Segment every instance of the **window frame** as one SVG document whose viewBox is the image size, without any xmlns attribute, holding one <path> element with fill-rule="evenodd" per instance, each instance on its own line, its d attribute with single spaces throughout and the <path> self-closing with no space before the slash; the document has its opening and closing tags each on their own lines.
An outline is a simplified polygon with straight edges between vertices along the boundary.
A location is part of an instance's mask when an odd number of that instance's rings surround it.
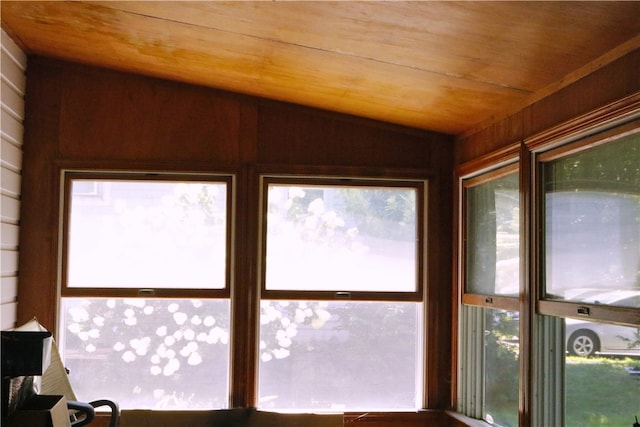
<svg viewBox="0 0 640 427">
<path fill-rule="evenodd" d="M 548 160 L 573 153 L 620 138 L 629 133 L 636 133 L 640 128 L 640 106 L 636 97 L 632 96 L 551 128 L 524 140 L 523 148 L 527 161 L 521 166 L 526 172 L 523 178 L 529 181 L 527 192 L 527 213 L 529 217 L 527 229 L 527 241 L 525 250 L 529 252 L 527 256 L 525 289 L 529 289 L 525 306 L 530 311 L 525 328 L 527 332 L 526 347 L 521 350 L 526 359 L 522 368 L 526 374 L 524 391 L 528 396 L 525 400 L 527 425 L 550 424 L 564 425 L 565 330 L 564 318 L 586 318 L 577 314 L 580 308 L 589 308 L 589 321 L 635 326 L 640 325 L 640 314 L 637 309 L 621 307 L 597 305 L 545 299 L 544 290 L 545 267 L 543 261 L 545 253 L 543 233 L 545 220 L 543 179 L 540 159 Z"/>
<path fill-rule="evenodd" d="M 556 300 L 546 297 L 545 276 L 545 208 L 544 197 L 545 199 L 543 163 L 562 158 L 613 142 L 628 136 L 640 134 L 640 119 L 636 118 L 607 128 L 596 132 L 578 134 L 569 139 L 552 142 L 536 147 L 532 150 L 533 194 L 534 216 L 538 222 L 539 233 L 534 233 L 534 244 L 537 249 L 538 264 L 536 302 L 537 314 L 567 318 L 587 319 L 591 321 L 617 324 L 635 327 L 640 326 L 640 315 L 637 308 L 624 307 L 565 300 Z"/>
<path fill-rule="evenodd" d="M 237 182 L 238 178 L 235 172 L 210 173 L 206 172 L 158 172 L 146 170 L 110 170 L 61 168 L 60 173 L 60 196 L 58 238 L 58 292 L 56 316 L 58 334 L 61 339 L 60 351 L 64 353 L 63 343 L 67 332 L 64 327 L 62 308 L 64 299 L 136 299 L 161 300 L 192 300 L 225 301 L 228 306 L 230 322 L 228 326 L 229 340 L 227 344 L 229 348 L 225 396 L 227 405 L 222 408 L 231 408 L 235 406 L 233 391 L 238 389 L 236 375 L 237 364 L 233 357 L 244 338 L 237 336 L 238 330 L 233 320 L 238 309 L 233 289 L 236 273 L 235 253 L 236 247 L 234 240 L 237 220 L 236 215 Z M 216 288 L 190 288 L 168 287 L 161 288 L 113 287 L 73 287 L 67 286 L 68 251 L 72 194 L 71 184 L 74 179 L 132 182 L 164 182 L 171 183 L 192 182 L 218 184 L 225 184 L 226 188 L 225 201 L 226 205 L 224 279 L 224 286 Z M 95 203 L 103 203 L 98 198 L 103 198 L 101 194 L 86 196 L 96 199 Z"/>
<path fill-rule="evenodd" d="M 483 170 L 468 174 L 459 177 L 460 207 L 459 223 L 461 231 L 459 245 L 460 262 L 459 267 L 459 286 L 461 293 L 461 303 L 467 305 L 471 305 L 489 308 L 505 309 L 511 311 L 519 311 L 519 295 L 511 296 L 479 293 L 467 291 L 466 275 L 466 269 L 467 251 L 466 247 L 467 225 L 466 220 L 467 206 L 466 189 L 515 173 L 519 175 L 519 165 L 517 157 L 514 157 L 505 162 L 493 165 L 489 170 Z M 520 245 L 523 243 L 520 237 Z"/>
<path fill-rule="evenodd" d="M 425 262 L 426 252 L 425 247 L 426 201 L 427 181 L 416 179 L 394 179 L 342 178 L 306 175 L 302 176 L 260 175 L 260 229 L 258 266 L 260 299 L 321 300 L 384 301 L 403 301 L 424 302 Z M 326 291 L 282 290 L 266 289 L 266 282 L 267 230 L 268 192 L 269 184 L 278 184 L 328 186 L 353 186 L 414 188 L 416 192 L 416 289 L 411 292 L 371 291 L 343 291 L 339 289 Z"/>
<path fill-rule="evenodd" d="M 454 385 L 455 407 L 458 412 L 484 425 L 490 425 L 485 419 L 485 375 L 484 354 L 480 357 L 466 352 L 480 351 L 484 346 L 483 332 L 480 328 L 474 333 L 464 329 L 469 323 L 484 319 L 485 310 L 502 310 L 519 313 L 521 320 L 519 324 L 520 347 L 522 343 L 522 332 L 526 324 L 522 320 L 522 298 L 524 286 L 523 275 L 524 220 L 523 193 L 521 179 L 520 145 L 516 143 L 508 146 L 503 150 L 486 155 L 458 167 L 455 174 L 456 178 L 457 208 L 455 212 L 457 224 L 456 254 L 457 266 L 455 270 L 456 284 L 456 293 L 453 328 L 456 337 L 455 378 Z M 518 178 L 518 202 L 520 207 L 519 230 L 518 294 L 511 296 L 480 293 L 467 290 L 467 203 L 467 189 L 515 173 Z M 522 376 L 523 357 L 518 358 L 518 379 L 521 390 L 523 381 Z M 521 419 L 522 394 L 519 389 L 518 408 L 518 418 Z M 470 376 L 467 372 L 476 373 Z"/>
<path fill-rule="evenodd" d="M 421 315 L 416 340 L 420 353 L 417 386 L 419 410 L 428 408 L 428 386 L 429 382 L 427 368 L 428 349 L 427 344 L 428 329 L 425 325 L 428 321 L 427 304 L 427 234 L 428 190 L 429 180 L 425 178 L 394 178 L 392 174 L 381 177 L 368 177 L 364 175 L 352 175 L 348 176 L 319 174 L 283 174 L 263 172 L 258 174 L 258 234 L 256 271 L 258 278 L 256 282 L 257 294 L 255 302 L 259 314 L 261 300 L 269 301 L 288 300 L 292 301 L 365 302 L 413 302 L 419 304 Z M 416 289 L 412 292 L 363 291 L 311 291 L 266 289 L 266 271 L 268 188 L 270 184 L 309 185 L 321 186 L 325 185 L 352 186 L 416 188 Z M 255 394 L 254 406 L 258 406 L 259 392 L 259 378 L 260 360 L 256 355 L 254 370 L 254 381 L 253 390 Z M 399 410 L 373 409 L 366 412 L 372 414 L 409 413 L 415 410 Z M 256 319 L 256 341 L 253 347 L 258 348 L 260 333 L 259 319 Z M 344 414 L 350 413 L 350 409 L 345 409 Z M 323 414 L 323 410 L 317 412 Z"/>
<path fill-rule="evenodd" d="M 233 237 L 235 225 L 235 176 L 231 174 L 177 173 L 163 173 L 147 171 L 134 172 L 126 171 L 99 171 L 63 169 L 61 173 L 61 194 L 60 251 L 60 271 L 59 275 L 60 291 L 60 298 L 71 297 L 115 297 L 130 298 L 134 297 L 157 298 L 230 298 L 233 274 Z M 71 201 L 71 184 L 74 179 L 126 181 L 199 182 L 226 183 L 226 208 L 227 214 L 225 248 L 226 257 L 225 262 L 225 283 L 223 288 L 190 288 L 168 287 L 161 288 L 147 287 L 140 288 L 132 287 L 96 287 L 68 286 L 69 241 Z"/>
</svg>

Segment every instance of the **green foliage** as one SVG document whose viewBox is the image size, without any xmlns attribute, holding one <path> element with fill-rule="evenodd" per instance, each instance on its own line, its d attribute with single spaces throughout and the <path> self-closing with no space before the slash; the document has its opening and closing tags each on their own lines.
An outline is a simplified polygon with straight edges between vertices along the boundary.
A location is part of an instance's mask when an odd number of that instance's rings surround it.
<svg viewBox="0 0 640 427">
<path fill-rule="evenodd" d="M 589 427 L 604 426 L 615 427 L 632 426 L 635 416 L 640 414 L 640 377 L 631 375 L 625 371 L 625 367 L 640 365 L 640 360 L 628 358 L 585 358 L 568 356 L 566 362 L 566 427 Z"/>
<path fill-rule="evenodd" d="M 547 191 L 571 191 L 577 189 L 588 191 L 604 191 L 618 193 L 628 193 L 638 195 L 640 187 L 640 136 L 634 135 L 618 141 L 600 146 L 548 163 L 545 170 L 545 179 L 548 184 L 554 186 Z"/>
<path fill-rule="evenodd" d="M 504 310 L 485 310 L 485 323 L 486 327 L 485 338 L 485 400 L 486 410 L 497 425 L 506 426 L 517 426 L 518 410 L 518 391 L 519 354 L 518 333 L 519 321 L 515 313 Z"/>
<path fill-rule="evenodd" d="M 411 240 L 415 238 L 416 211 L 415 190 L 394 190 L 373 188 L 369 189 L 348 188 L 340 191 L 344 202 L 345 213 L 357 219 L 360 231 L 365 234 L 375 237 L 381 237 L 399 240 Z M 387 225 L 393 223 L 392 228 Z"/>
</svg>

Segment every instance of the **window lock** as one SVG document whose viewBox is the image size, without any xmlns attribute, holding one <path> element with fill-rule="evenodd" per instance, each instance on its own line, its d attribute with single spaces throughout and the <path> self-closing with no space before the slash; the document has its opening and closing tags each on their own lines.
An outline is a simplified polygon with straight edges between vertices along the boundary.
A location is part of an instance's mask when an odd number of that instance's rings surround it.
<svg viewBox="0 0 640 427">
<path fill-rule="evenodd" d="M 577 312 L 578 315 L 585 316 L 590 316 L 590 311 L 589 307 L 578 307 Z"/>
</svg>

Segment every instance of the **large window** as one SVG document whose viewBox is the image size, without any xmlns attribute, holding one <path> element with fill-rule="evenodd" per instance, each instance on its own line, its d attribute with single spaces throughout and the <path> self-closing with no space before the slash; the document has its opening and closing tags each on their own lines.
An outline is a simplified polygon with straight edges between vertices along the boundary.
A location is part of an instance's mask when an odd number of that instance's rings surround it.
<svg viewBox="0 0 640 427">
<path fill-rule="evenodd" d="M 414 410 L 422 407 L 422 315 L 422 268 L 423 204 L 424 184 L 420 182 L 401 182 L 318 180 L 264 177 L 262 182 L 264 209 L 263 232 L 264 236 L 259 344 L 259 407 L 268 409 L 325 411 L 378 410 Z"/>
<path fill-rule="evenodd" d="M 535 413 L 540 423 L 549 422 L 570 426 L 631 425 L 640 410 L 640 384 L 637 380 L 640 349 L 640 130 L 638 122 L 631 122 L 539 153 L 536 157 L 538 215 L 540 227 L 539 311 L 545 316 L 539 316 L 536 340 L 545 351 L 539 353 L 537 382 L 540 394 L 552 396 L 555 389 L 557 404 L 550 407 L 538 407 Z M 564 399 L 557 399 L 557 390 L 563 390 Z"/>
<path fill-rule="evenodd" d="M 544 194 L 545 258 L 545 298 L 559 300 L 633 307 L 640 307 L 640 136 L 634 134 L 567 155 L 553 151 L 541 156 Z"/>
<path fill-rule="evenodd" d="M 461 304 L 459 308 L 459 337 L 458 411 L 498 426 L 517 426 L 519 402 L 519 325 L 518 296 L 520 292 L 520 196 L 517 164 L 513 163 L 486 172 L 464 175 L 460 180 L 462 237 L 460 247 L 461 255 Z"/>
<path fill-rule="evenodd" d="M 228 406 L 230 321 L 229 282 L 229 247 L 232 180 L 228 177 L 74 173 L 65 173 L 65 211 L 60 340 L 64 358 L 77 394 L 87 400 L 112 397 L 124 408 L 174 409 L 223 408 Z"/>
</svg>

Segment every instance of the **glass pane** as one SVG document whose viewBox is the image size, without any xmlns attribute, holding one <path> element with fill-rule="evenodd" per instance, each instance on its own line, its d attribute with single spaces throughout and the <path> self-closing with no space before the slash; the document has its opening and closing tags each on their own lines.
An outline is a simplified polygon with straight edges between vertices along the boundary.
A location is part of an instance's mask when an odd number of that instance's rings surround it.
<svg viewBox="0 0 640 427">
<path fill-rule="evenodd" d="M 640 307 L 640 137 L 634 135 L 560 159 L 544 163 L 545 199 L 546 297 L 583 302 Z"/>
<path fill-rule="evenodd" d="M 566 319 L 567 352 L 571 355 L 580 356 L 593 356 L 597 354 L 606 354 L 631 355 L 640 356 L 640 329 L 632 327 L 621 326 L 612 324 L 599 323 L 578 319 Z"/>
<path fill-rule="evenodd" d="M 268 188 L 268 212 L 267 225 L 266 288 L 270 290 L 315 290 L 415 292 L 417 284 L 417 219 L 416 206 L 417 192 L 416 188 L 323 186 L 295 186 L 270 184 Z"/>
<path fill-rule="evenodd" d="M 148 288 L 224 288 L 226 274 L 227 206 L 226 183 L 188 182 L 101 180 L 76 180 L 72 181 L 68 240 L 67 269 L 67 286 L 72 287 Z"/>
<path fill-rule="evenodd" d="M 519 348 L 519 313 L 495 309 L 484 309 L 485 317 L 484 346 L 485 357 L 484 376 L 484 419 L 493 424 L 505 427 L 517 426 L 518 422 Z"/>
<path fill-rule="evenodd" d="M 640 414 L 640 336 L 640 329 L 566 319 L 566 332 L 568 353 L 565 359 L 565 423 L 566 427 L 631 426 L 635 420 L 633 415 Z M 598 351 L 618 354 L 615 356 L 606 356 L 602 354 L 597 356 L 585 357 L 576 354 L 593 354 Z"/>
<path fill-rule="evenodd" d="M 489 295 L 519 295 L 519 192 L 518 173 L 514 172 L 507 175 L 465 188 L 465 218 L 466 222 L 465 253 L 466 292 Z"/>
<path fill-rule="evenodd" d="M 264 409 L 328 411 L 401 409 L 414 410 L 421 407 L 421 375 L 422 346 L 417 337 L 421 336 L 421 312 L 419 303 L 391 302 L 266 301 L 261 301 L 259 384 L 259 407 Z"/>
<path fill-rule="evenodd" d="M 207 409 L 228 407 L 229 347 L 229 304 L 227 300 L 84 298 L 62 298 L 62 325 L 60 347 L 75 393 L 82 402 L 111 397 L 124 409 Z"/>
</svg>

